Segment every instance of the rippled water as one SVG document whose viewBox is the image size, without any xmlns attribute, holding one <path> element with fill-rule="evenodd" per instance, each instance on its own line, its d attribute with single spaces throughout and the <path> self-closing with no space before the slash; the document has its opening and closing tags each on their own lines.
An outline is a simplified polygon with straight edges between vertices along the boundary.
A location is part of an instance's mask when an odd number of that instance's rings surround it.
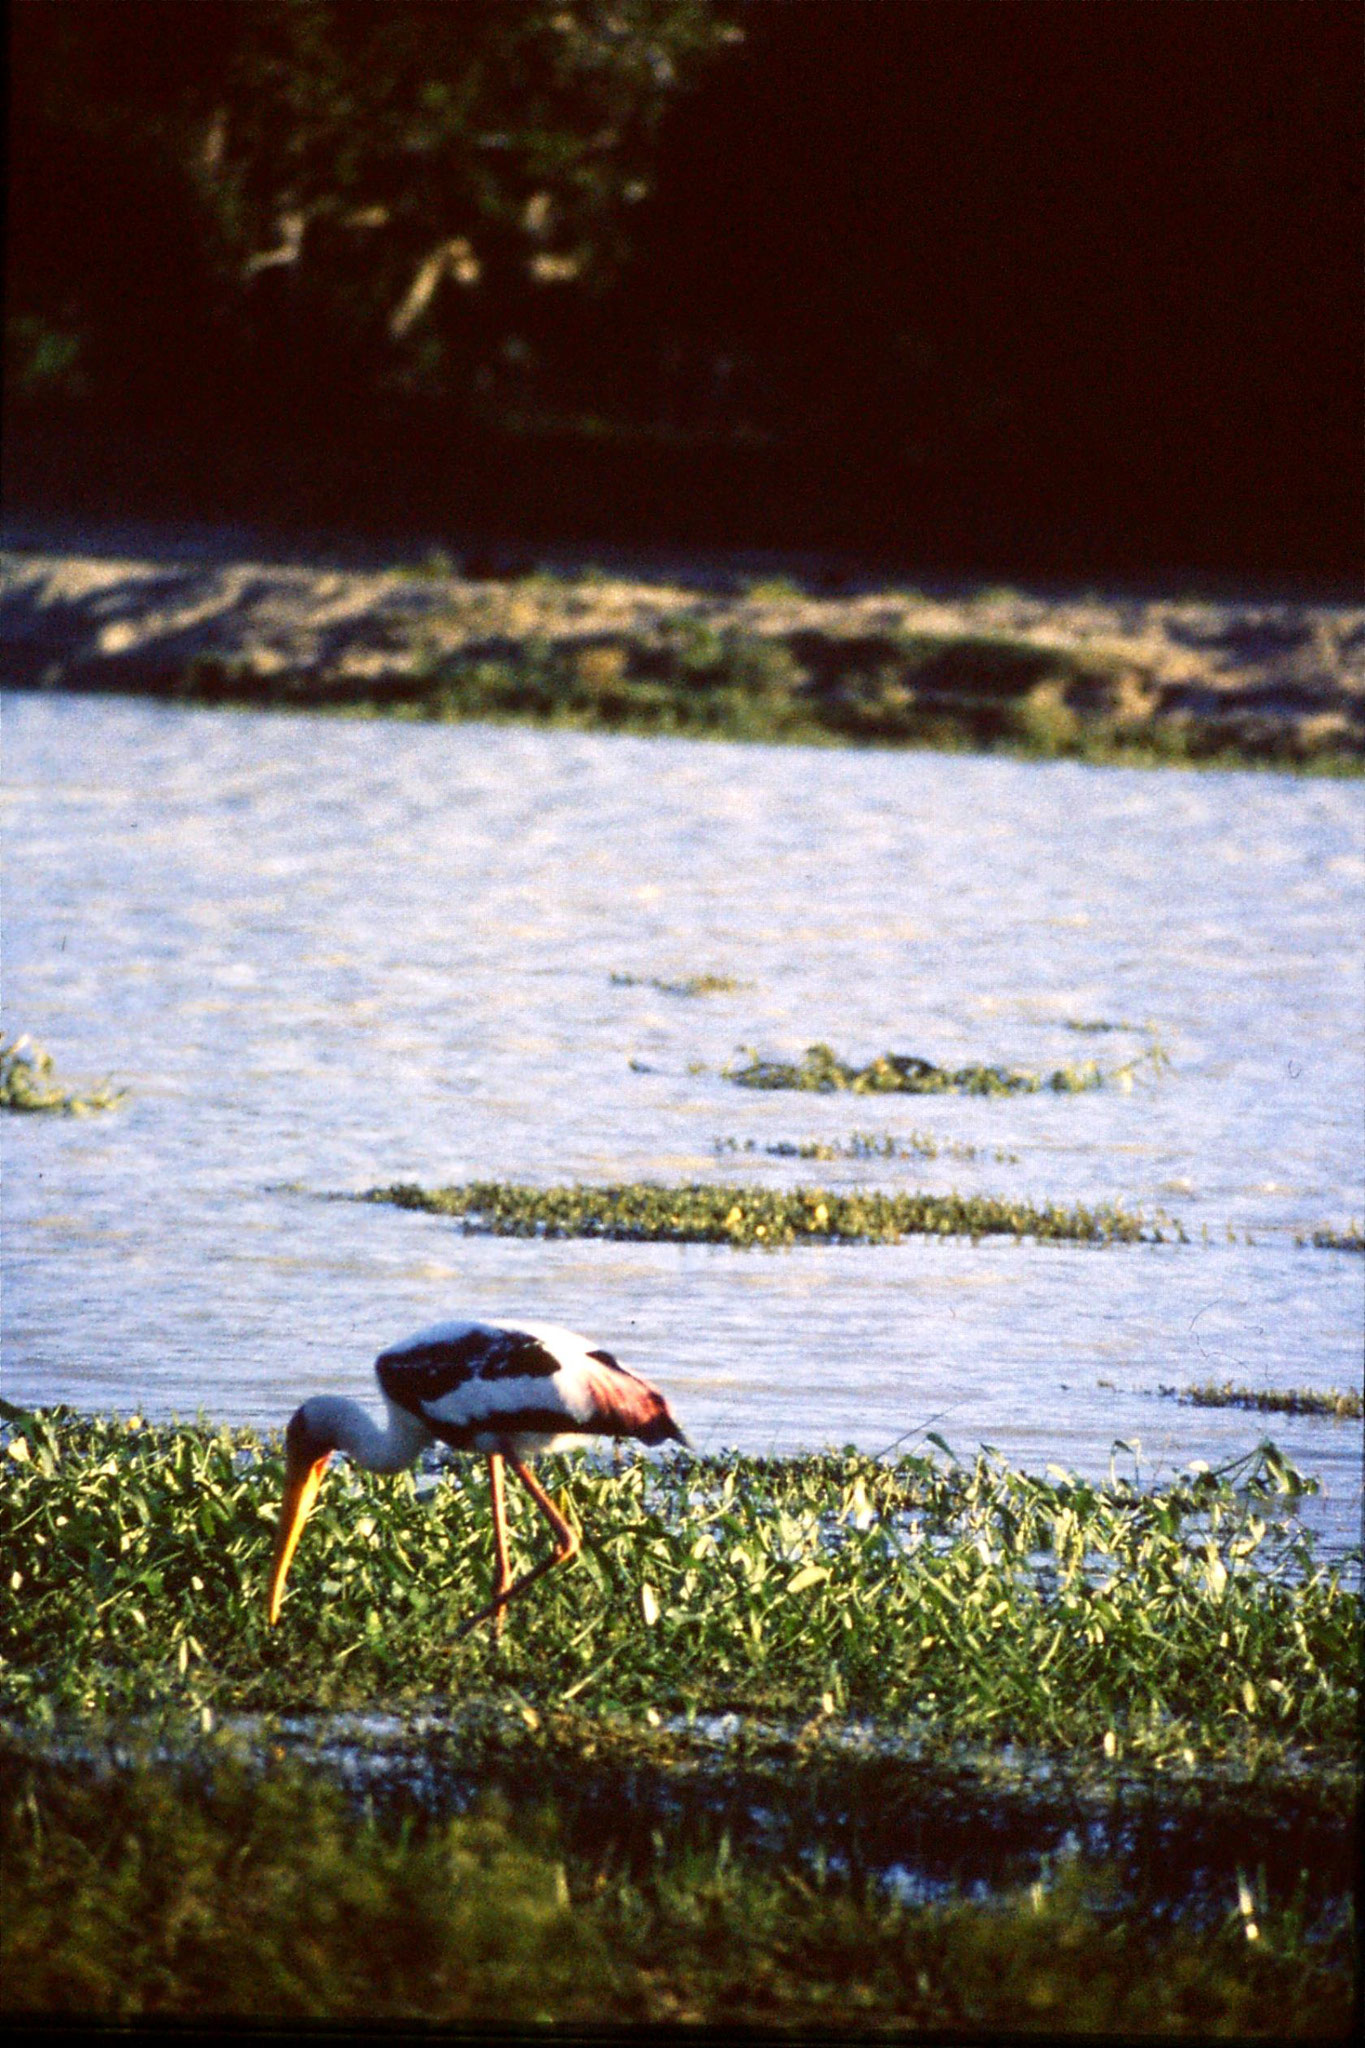
<svg viewBox="0 0 1365 2048">
<path fill-rule="evenodd" d="M 63 1080 L 126 1085 L 121 1108 L 86 1120 L 6 1117 L 4 1380 L 9 1398 L 277 1424 L 311 1391 L 374 1393 L 369 1363 L 383 1343 L 447 1314 L 538 1317 L 584 1328 L 662 1385 L 699 1446 L 785 1451 L 851 1441 L 873 1451 L 932 1427 L 964 1454 L 988 1442 L 1016 1461 L 1104 1473 L 1116 1438 L 1135 1444 L 1143 1478 L 1237 1455 L 1268 1433 L 1327 1489 L 1312 1516 L 1339 1543 L 1359 1536 L 1360 1426 L 1176 1405 L 1157 1388 L 1228 1378 L 1253 1388 L 1360 1384 L 1362 1260 L 1294 1243 L 1295 1233 L 1362 1217 L 1364 794 L 1360 785 L 1270 775 L 1124 771 L 921 753 L 857 752 L 180 710 L 134 701 L 7 695 L 5 1024 L 52 1049 Z M 945 1189 L 1166 1209 L 1192 1242 L 1097 1249 L 958 1239 L 783 1251 L 467 1237 L 446 1220 L 319 1198 L 405 1177 L 433 1184 L 471 1177 L 725 1179 Z M 992 1099 L 752 1093 L 720 1078 L 738 1046 L 790 1057 L 818 1039 L 859 1063 L 888 1048 L 941 1063 L 1116 1064 L 1142 1051 L 1149 1019 L 1172 1060 L 1123 1091 Z M 979 1155 L 818 1162 L 717 1154 L 717 1141 L 844 1141 L 855 1131 L 933 1138 Z M 611 977 L 735 976 L 736 991 L 688 998 Z"/>
</svg>

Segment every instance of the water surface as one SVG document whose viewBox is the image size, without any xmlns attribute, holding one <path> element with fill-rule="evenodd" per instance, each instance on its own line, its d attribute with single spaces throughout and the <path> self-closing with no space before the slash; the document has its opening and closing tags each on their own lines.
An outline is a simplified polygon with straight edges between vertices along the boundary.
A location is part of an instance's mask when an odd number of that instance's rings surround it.
<svg viewBox="0 0 1365 2048">
<path fill-rule="evenodd" d="M 46 1044 L 68 1083 L 109 1079 L 130 1091 L 119 1110 L 90 1119 L 6 1118 L 4 1381 L 10 1399 L 274 1424 L 314 1390 L 372 1396 L 371 1360 L 385 1342 L 448 1314 L 538 1317 L 582 1328 L 662 1384 L 700 1447 L 784 1452 L 848 1441 L 874 1451 L 933 1427 L 964 1455 L 985 1441 L 1016 1462 L 1103 1473 L 1120 1438 L 1119 1469 L 1148 1478 L 1238 1455 L 1266 1433 L 1326 1487 L 1311 1513 L 1338 1544 L 1359 1535 L 1359 1425 L 1177 1406 L 1157 1388 L 1225 1378 L 1256 1388 L 1360 1384 L 1362 1260 L 1293 1241 L 1363 1213 L 1365 803 L 1360 785 L 1265 774 L 1146 772 L 920 753 L 862 752 L 193 710 L 55 694 L 6 696 L 5 1027 Z M 1166 1210 L 1192 1242 L 1096 1249 L 957 1239 L 784 1251 L 468 1237 L 446 1220 L 321 1198 L 401 1178 L 440 1184 L 471 1177 L 733 1179 L 971 1191 Z M 860 1063 L 889 1048 L 943 1063 L 1117 1064 L 1142 1052 L 1151 1020 L 1172 1062 L 1121 1090 L 994 1099 L 751 1093 L 720 1077 L 740 1046 L 791 1059 L 817 1039 Z M 827 1161 L 717 1154 L 717 1141 L 844 1141 L 855 1131 L 978 1147 L 978 1156 Z M 708 973 L 745 985 L 692 999 L 611 979 Z"/>
</svg>

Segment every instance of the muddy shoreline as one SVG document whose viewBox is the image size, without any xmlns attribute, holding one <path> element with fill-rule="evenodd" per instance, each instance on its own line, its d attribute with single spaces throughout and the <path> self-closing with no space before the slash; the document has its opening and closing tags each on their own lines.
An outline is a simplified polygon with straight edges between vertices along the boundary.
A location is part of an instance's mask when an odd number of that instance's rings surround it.
<svg viewBox="0 0 1365 2048">
<path fill-rule="evenodd" d="M 1281 597 L 1193 597 L 972 587 L 884 588 L 811 564 L 763 573 L 759 559 L 604 565 L 501 551 L 417 554 L 409 564 L 328 550 L 282 558 L 243 532 L 45 529 L 11 522 L 0 535 L 0 665 L 9 687 L 152 693 L 193 701 L 417 709 L 436 716 L 507 716 L 633 729 L 694 730 L 701 700 L 716 736 L 839 739 L 885 744 L 1006 744 L 1047 755 L 1137 745 L 1174 760 L 1239 758 L 1288 766 L 1365 767 L 1365 606 Z"/>
</svg>

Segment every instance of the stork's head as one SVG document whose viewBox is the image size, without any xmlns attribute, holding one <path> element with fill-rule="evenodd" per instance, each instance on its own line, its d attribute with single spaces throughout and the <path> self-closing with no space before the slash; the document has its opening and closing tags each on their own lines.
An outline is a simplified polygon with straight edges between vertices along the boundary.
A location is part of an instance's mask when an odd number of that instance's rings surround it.
<svg viewBox="0 0 1365 2048">
<path fill-rule="evenodd" d="M 593 1418 L 590 1427 L 608 1436 L 631 1437 L 649 1446 L 675 1441 L 689 1447 L 688 1440 L 674 1418 L 663 1395 L 603 1349 L 588 1352 Z"/>
<path fill-rule="evenodd" d="M 306 1403 L 290 1418 L 285 1437 L 285 1484 L 268 1593 L 268 1619 L 273 1625 L 278 1619 L 286 1576 L 304 1523 L 314 1503 L 333 1449 L 337 1448 L 335 1441 L 310 1414 L 315 1404 Z"/>
<path fill-rule="evenodd" d="M 630 1390 L 629 1415 L 625 1432 L 649 1447 L 675 1441 L 690 1449 L 689 1440 L 673 1416 L 663 1395 L 642 1381 L 636 1380 Z"/>
<path fill-rule="evenodd" d="M 663 1397 L 656 1394 L 657 1410 L 641 1432 L 641 1440 L 650 1445 L 655 1445 L 671 1441 L 691 1449 L 690 1441 L 672 1415 Z"/>
</svg>

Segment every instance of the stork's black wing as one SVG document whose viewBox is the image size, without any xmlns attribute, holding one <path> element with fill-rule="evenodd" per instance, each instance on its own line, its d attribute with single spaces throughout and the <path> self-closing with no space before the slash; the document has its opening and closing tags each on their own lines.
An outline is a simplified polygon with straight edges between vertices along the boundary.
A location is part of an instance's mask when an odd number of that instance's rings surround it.
<svg viewBox="0 0 1365 2048">
<path fill-rule="evenodd" d="M 374 1366 L 382 1390 L 398 1406 L 428 1422 L 432 1405 L 477 1381 L 490 1382 L 514 1379 L 545 1380 L 560 1370 L 561 1361 L 539 1339 L 519 1330 L 466 1325 L 447 1335 L 436 1333 L 381 1353 Z"/>
</svg>

